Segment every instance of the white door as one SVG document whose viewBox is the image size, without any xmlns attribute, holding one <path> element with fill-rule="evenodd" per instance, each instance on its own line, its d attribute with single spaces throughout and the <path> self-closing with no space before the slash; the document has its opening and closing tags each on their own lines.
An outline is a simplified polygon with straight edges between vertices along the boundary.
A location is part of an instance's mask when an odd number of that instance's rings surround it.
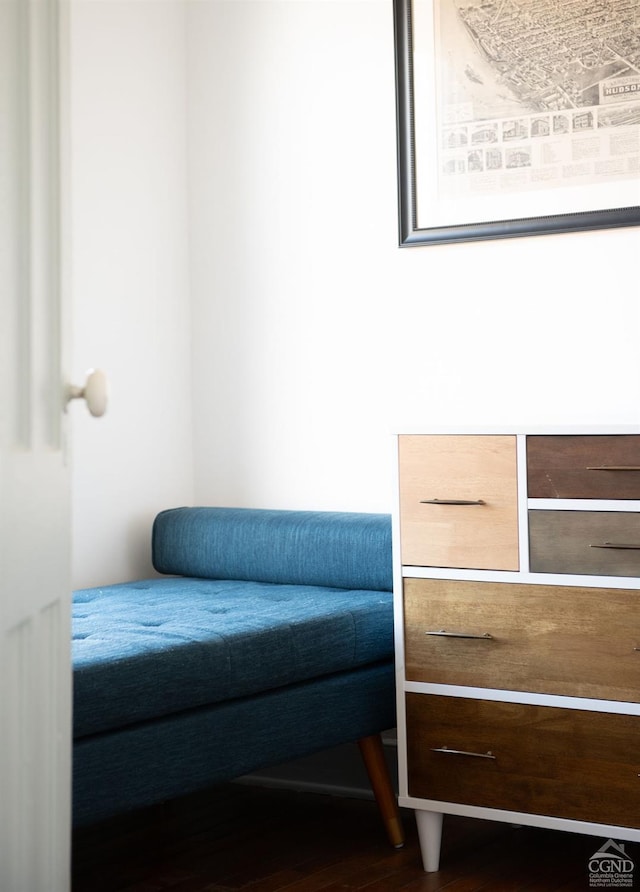
<svg viewBox="0 0 640 892">
<path fill-rule="evenodd" d="M 65 183 L 61 183 L 60 116 L 60 70 L 61 0 L 0 0 L 0 891 L 5 892 L 65 892 L 69 889 L 70 831 L 71 690 L 69 617 L 70 613 L 70 481 L 66 460 L 63 385 L 65 380 L 64 229 L 60 224 Z"/>
</svg>

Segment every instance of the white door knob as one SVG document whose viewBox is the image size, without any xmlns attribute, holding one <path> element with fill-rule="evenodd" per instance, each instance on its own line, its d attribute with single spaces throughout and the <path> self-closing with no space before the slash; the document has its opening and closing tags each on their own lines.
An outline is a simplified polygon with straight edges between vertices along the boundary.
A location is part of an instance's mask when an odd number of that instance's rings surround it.
<svg viewBox="0 0 640 892">
<path fill-rule="evenodd" d="M 95 417 L 103 416 L 106 411 L 108 399 L 108 383 L 105 371 L 99 370 L 90 370 L 84 387 L 78 387 L 73 385 L 69 386 L 68 391 L 67 402 L 76 399 L 84 399 L 91 415 Z"/>
</svg>

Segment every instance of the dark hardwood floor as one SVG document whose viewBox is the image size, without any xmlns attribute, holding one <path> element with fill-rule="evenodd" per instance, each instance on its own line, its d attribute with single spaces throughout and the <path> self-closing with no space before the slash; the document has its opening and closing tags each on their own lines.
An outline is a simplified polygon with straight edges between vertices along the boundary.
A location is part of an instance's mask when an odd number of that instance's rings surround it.
<svg viewBox="0 0 640 892">
<path fill-rule="evenodd" d="M 373 801 L 341 798 L 314 793 L 299 793 L 230 783 L 210 791 L 77 831 L 74 836 L 73 861 L 73 892 L 228 892 L 245 889 L 254 892 L 335 892 L 347 890 L 425 892 L 572 892 L 590 890 L 588 859 L 606 840 L 594 837 L 445 816 L 440 872 L 428 874 L 423 873 L 413 813 L 402 811 L 408 841 L 402 850 L 393 850 L 387 842 Z M 625 844 L 626 853 L 640 866 L 640 846 Z"/>
</svg>

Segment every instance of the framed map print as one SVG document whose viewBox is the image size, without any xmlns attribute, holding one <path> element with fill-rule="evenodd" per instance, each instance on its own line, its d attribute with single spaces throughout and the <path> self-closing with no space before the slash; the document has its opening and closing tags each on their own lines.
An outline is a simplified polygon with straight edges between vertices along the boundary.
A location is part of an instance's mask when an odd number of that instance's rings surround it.
<svg viewBox="0 0 640 892">
<path fill-rule="evenodd" d="M 420 245 L 631 226 L 640 224 L 640 0 L 394 0 L 400 245 Z"/>
</svg>

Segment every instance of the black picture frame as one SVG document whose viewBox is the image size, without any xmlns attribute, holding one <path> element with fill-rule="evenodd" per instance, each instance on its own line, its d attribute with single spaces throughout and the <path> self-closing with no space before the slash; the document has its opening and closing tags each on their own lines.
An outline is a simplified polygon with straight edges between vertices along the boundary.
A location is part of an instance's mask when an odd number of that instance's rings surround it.
<svg viewBox="0 0 640 892">
<path fill-rule="evenodd" d="M 511 214 L 505 219 L 480 219 L 461 222 L 422 221 L 418 212 L 417 177 L 421 160 L 416 154 L 416 115 L 421 111 L 416 109 L 414 56 L 416 51 L 413 18 L 414 4 L 423 0 L 393 0 L 395 58 L 399 247 L 432 245 L 492 239 L 565 233 L 634 226 L 640 224 L 640 178 L 635 182 L 634 199 L 639 202 L 630 206 L 587 209 L 521 217 Z M 434 10 L 436 3 L 451 2 L 455 0 L 429 0 Z M 637 101 L 640 109 L 640 91 Z"/>
</svg>

